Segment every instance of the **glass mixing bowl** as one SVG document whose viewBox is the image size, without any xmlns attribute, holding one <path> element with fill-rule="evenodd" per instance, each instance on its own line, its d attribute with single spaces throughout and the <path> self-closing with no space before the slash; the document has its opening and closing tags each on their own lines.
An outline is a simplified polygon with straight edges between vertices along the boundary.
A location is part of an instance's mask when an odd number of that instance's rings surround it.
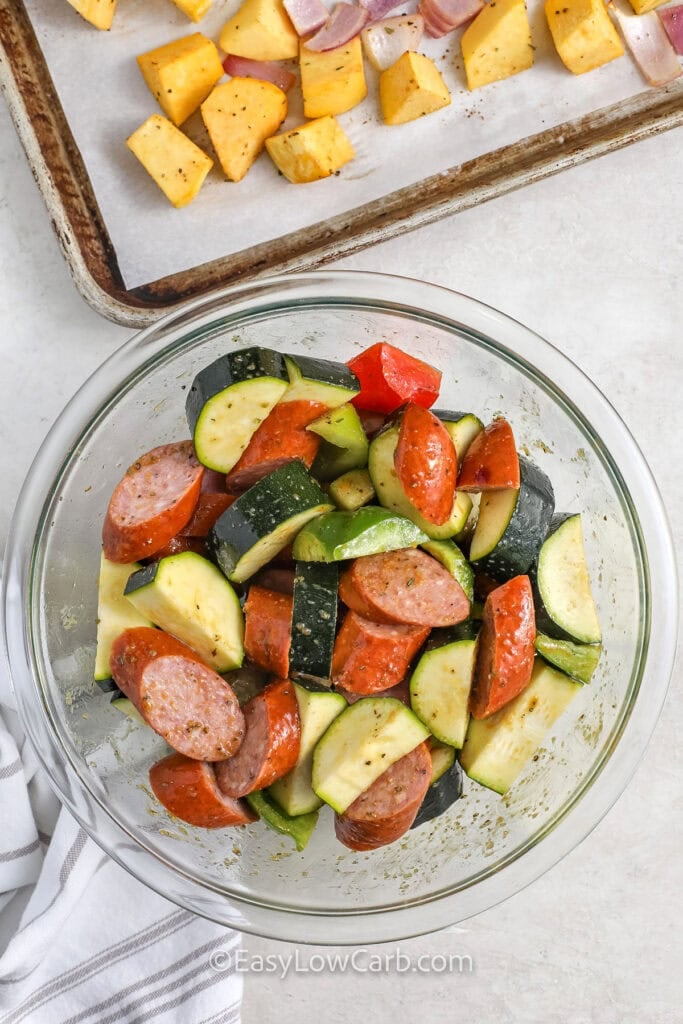
<svg viewBox="0 0 683 1024">
<path fill-rule="evenodd" d="M 137 878 L 183 907 L 238 929 L 280 939 L 336 944 L 392 940 L 441 928 L 472 915 L 515 893 L 551 866 L 585 837 L 621 793 L 643 752 L 662 706 L 675 652 L 676 583 L 671 539 L 658 491 L 635 443 L 609 403 L 576 367 L 541 338 L 499 312 L 451 291 L 411 280 L 370 274 L 324 272 L 247 284 L 180 309 L 122 346 L 82 387 L 51 430 L 29 474 L 14 515 L 5 568 L 5 628 L 12 675 L 23 723 L 61 799 L 100 846 Z M 471 409 L 487 420 L 500 411 L 511 420 L 518 444 L 551 476 L 559 510 L 581 510 L 604 639 L 604 654 L 592 683 L 584 688 L 508 795 L 503 798 L 472 783 L 447 814 L 389 847 L 366 854 L 350 852 L 336 842 L 329 807 L 304 854 L 260 823 L 236 830 L 196 830 L 169 817 L 150 795 L 146 769 L 166 748 L 154 733 L 127 720 L 93 683 L 97 582 L 102 519 L 113 487 L 134 457 L 158 444 L 187 436 L 183 393 L 197 370 L 230 348 L 256 344 L 343 360 L 383 338 L 443 369 L 442 407 Z"/>
</svg>

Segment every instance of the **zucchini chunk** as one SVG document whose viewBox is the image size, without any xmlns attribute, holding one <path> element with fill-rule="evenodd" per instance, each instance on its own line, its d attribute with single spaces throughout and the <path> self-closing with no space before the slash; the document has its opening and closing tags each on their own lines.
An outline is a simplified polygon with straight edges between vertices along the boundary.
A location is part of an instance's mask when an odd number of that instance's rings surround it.
<svg viewBox="0 0 683 1024">
<path fill-rule="evenodd" d="M 110 705 L 122 714 L 126 716 L 131 720 L 138 724 L 148 727 L 148 723 L 143 718 L 133 703 L 129 699 L 124 696 L 118 696 L 114 695 L 110 701 Z"/>
<path fill-rule="evenodd" d="M 329 494 L 339 509 L 346 511 L 354 511 L 372 501 L 375 497 L 375 493 L 369 473 L 366 469 L 355 469 L 341 475 L 329 485 Z"/>
<path fill-rule="evenodd" d="M 410 520 L 375 506 L 365 506 L 353 512 L 332 511 L 320 516 L 301 530 L 293 545 L 294 558 L 301 561 L 332 562 L 416 546 L 429 538 Z"/>
<path fill-rule="evenodd" d="M 280 353 L 264 348 L 252 347 L 224 354 L 196 375 L 187 396 L 186 414 L 197 457 L 207 468 L 227 474 L 236 464 L 257 428 L 287 391 L 288 379 L 284 358 Z"/>
<path fill-rule="evenodd" d="M 102 553 L 101 557 L 98 590 L 97 639 L 94 677 L 97 682 L 111 678 L 110 663 L 111 649 L 116 638 L 126 629 L 152 625 L 150 619 L 137 610 L 124 594 L 125 587 L 131 573 L 141 568 L 139 563 L 122 564 L 110 562 Z"/>
<path fill-rule="evenodd" d="M 248 794 L 245 798 L 248 805 L 258 814 L 260 819 L 273 830 L 289 836 L 293 839 L 298 852 L 303 851 L 311 837 L 318 820 L 318 810 L 292 818 L 269 798 L 267 791 L 263 790 Z"/>
<path fill-rule="evenodd" d="M 310 691 L 295 683 L 294 687 L 298 703 L 301 730 L 299 755 L 295 768 L 268 788 L 268 793 L 277 804 L 291 817 L 309 813 L 316 810 L 323 805 L 322 799 L 316 795 L 312 787 L 313 752 L 317 743 L 331 724 L 348 706 L 345 698 L 341 694 L 330 691 Z"/>
<path fill-rule="evenodd" d="M 455 492 L 453 510 L 448 522 L 440 525 L 428 522 L 413 506 L 400 483 L 394 464 L 394 453 L 398 442 L 399 428 L 394 425 L 379 433 L 370 444 L 368 459 L 368 470 L 379 501 L 384 507 L 410 519 L 427 535 L 427 539 L 439 540 L 455 536 L 461 532 L 465 525 L 472 507 L 472 498 L 464 492 Z"/>
<path fill-rule="evenodd" d="M 476 662 L 478 631 L 478 625 L 467 622 L 451 628 L 433 631 L 424 653 L 420 658 L 410 681 L 410 701 L 412 709 L 437 739 L 455 748 L 461 748 L 464 742 L 469 720 L 469 698 Z"/>
<path fill-rule="evenodd" d="M 463 772 L 459 763 L 454 758 L 448 769 L 435 780 L 433 779 L 411 828 L 415 828 L 445 813 L 462 795 L 463 785 Z M 436 751 L 432 751 L 433 758 Z"/>
<path fill-rule="evenodd" d="M 295 460 L 279 468 L 260 480 L 243 494 L 219 517 L 209 535 L 208 544 L 219 567 L 231 581 L 241 583 L 253 575 L 289 543 L 309 520 L 331 510 L 333 506 L 299 459 Z"/>
<path fill-rule="evenodd" d="M 474 438 L 485 428 L 483 423 L 474 413 L 456 412 L 434 409 L 433 413 L 443 422 L 446 429 L 450 435 L 454 445 L 459 466 Z"/>
<path fill-rule="evenodd" d="M 330 410 L 308 425 L 307 429 L 323 439 L 311 471 L 315 478 L 324 481 L 330 481 L 349 470 L 364 468 L 367 464 L 369 444 L 359 416 L 352 404 L 348 403 Z"/>
<path fill-rule="evenodd" d="M 360 392 L 360 385 L 356 376 L 345 364 L 323 359 L 318 359 L 288 353 L 284 357 L 290 384 L 282 400 L 287 401 L 301 400 L 316 401 L 325 405 L 331 410 L 348 402 Z"/>
<path fill-rule="evenodd" d="M 449 539 L 438 541 L 431 541 L 420 546 L 445 567 L 461 586 L 468 600 L 472 603 L 474 596 L 474 573 L 465 556 L 457 545 Z"/>
<path fill-rule="evenodd" d="M 484 492 L 481 497 L 479 515 L 470 546 L 470 561 L 476 564 L 475 568 L 497 581 L 504 582 L 518 575 L 525 575 L 541 550 L 554 510 L 554 492 L 550 481 L 546 474 L 528 460 L 520 456 L 520 490 L 514 489 Z"/>
<path fill-rule="evenodd" d="M 577 681 L 585 684 L 589 683 L 599 662 L 602 648 L 600 644 L 579 644 L 572 641 L 558 639 L 539 633 L 536 637 L 535 644 L 536 650 L 546 661 Z"/>
<path fill-rule="evenodd" d="M 336 718 L 315 747 L 313 758 L 312 785 L 317 795 L 338 813 L 343 814 L 353 801 L 393 764 L 414 749 L 429 736 L 429 732 L 417 716 L 398 699 L 389 697 L 363 698 L 351 705 Z"/>
<path fill-rule="evenodd" d="M 133 573 L 128 580 L 125 590 L 126 596 L 136 608 L 156 625 L 184 642 L 197 653 L 208 666 L 219 672 L 225 672 L 241 667 L 244 655 L 244 619 L 238 596 L 220 571 L 209 561 L 196 553 L 187 551 L 164 558 Z"/>
<path fill-rule="evenodd" d="M 456 752 L 454 748 L 434 739 L 430 741 L 430 754 L 432 762 L 432 771 L 430 785 L 434 785 L 452 766 L 455 760 L 455 756 Z"/>
<path fill-rule="evenodd" d="M 511 702 L 489 717 L 481 720 L 471 719 L 466 738 L 460 757 L 463 768 L 471 779 L 503 795 L 508 791 L 528 762 L 540 747 L 550 729 L 583 686 L 548 665 L 541 659 L 537 659 L 529 686 Z"/>
<path fill-rule="evenodd" d="M 601 630 L 592 593 L 584 546 L 581 518 L 580 514 L 560 514 L 552 518 L 547 536 L 540 550 L 537 563 L 530 574 L 534 588 L 537 606 L 537 620 L 540 630 L 558 639 L 567 639 L 589 644 L 601 642 Z"/>
<path fill-rule="evenodd" d="M 296 564 L 294 580 L 291 640 L 289 659 L 290 676 L 305 677 L 320 681 L 324 680 L 329 685 L 337 619 L 339 572 L 337 564 L 301 561 Z"/>
</svg>

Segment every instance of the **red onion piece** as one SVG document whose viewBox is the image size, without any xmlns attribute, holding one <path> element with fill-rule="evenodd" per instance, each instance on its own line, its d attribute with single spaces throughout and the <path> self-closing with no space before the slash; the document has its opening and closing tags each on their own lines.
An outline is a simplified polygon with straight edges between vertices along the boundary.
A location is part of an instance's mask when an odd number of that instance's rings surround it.
<svg viewBox="0 0 683 1024">
<path fill-rule="evenodd" d="M 678 55 L 683 55 L 683 5 L 678 5 L 656 11 L 674 49 Z"/>
<path fill-rule="evenodd" d="M 296 76 L 278 63 L 270 61 L 266 62 L 257 61 L 252 59 L 234 55 L 227 55 L 223 62 L 223 67 L 226 73 L 233 77 L 248 77 L 270 82 L 286 93 L 296 80 Z"/>
<path fill-rule="evenodd" d="M 368 22 L 372 22 L 383 19 L 391 11 L 398 6 L 401 0 L 359 0 L 360 6 L 367 11 L 368 17 Z"/>
<path fill-rule="evenodd" d="M 611 1 L 608 5 L 618 24 L 632 56 L 649 84 L 657 86 L 666 84 L 681 76 L 683 72 L 668 36 L 655 10 L 639 16 L 624 14 Z"/>
<path fill-rule="evenodd" d="M 436 38 L 443 36 L 473 19 L 484 7 L 484 0 L 420 0 L 419 9 L 425 19 L 425 28 L 428 34 Z"/>
<path fill-rule="evenodd" d="M 408 15 L 391 17 L 371 24 L 364 28 L 361 35 L 365 54 L 372 65 L 380 72 L 389 68 L 407 51 L 417 51 L 424 32 L 424 20 L 420 13 Z"/>
<path fill-rule="evenodd" d="M 299 37 L 304 37 L 316 32 L 325 25 L 329 17 L 329 13 L 322 0 L 283 0 L 283 6 Z"/>
<path fill-rule="evenodd" d="M 368 20 L 367 11 L 361 7 L 347 3 L 338 3 L 335 7 L 326 24 L 310 39 L 306 43 L 306 48 L 314 52 L 321 52 L 335 49 L 345 44 L 358 35 Z"/>
</svg>

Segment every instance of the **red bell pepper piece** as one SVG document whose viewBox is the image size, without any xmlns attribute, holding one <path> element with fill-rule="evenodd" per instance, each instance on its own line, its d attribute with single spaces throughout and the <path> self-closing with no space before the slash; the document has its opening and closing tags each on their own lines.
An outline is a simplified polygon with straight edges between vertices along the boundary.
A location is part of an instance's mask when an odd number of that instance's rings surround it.
<svg viewBox="0 0 683 1024">
<path fill-rule="evenodd" d="M 358 378 L 361 385 L 361 391 L 352 401 L 357 408 L 387 414 L 393 412 L 401 405 L 409 401 L 426 408 L 430 407 L 438 397 L 442 375 L 439 370 L 387 343 L 377 343 L 358 355 L 347 364 Z"/>
</svg>

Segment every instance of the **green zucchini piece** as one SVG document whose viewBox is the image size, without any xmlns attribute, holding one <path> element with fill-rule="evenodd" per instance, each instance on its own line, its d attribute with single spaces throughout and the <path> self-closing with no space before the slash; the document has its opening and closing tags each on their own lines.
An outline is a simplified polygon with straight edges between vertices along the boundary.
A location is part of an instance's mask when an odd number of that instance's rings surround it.
<svg viewBox="0 0 683 1024">
<path fill-rule="evenodd" d="M 125 715 L 131 720 L 146 727 L 147 724 L 133 703 L 127 698 L 122 696 L 112 698 L 109 704 L 119 712 Z"/>
<path fill-rule="evenodd" d="M 552 518 L 554 509 L 554 492 L 547 475 L 526 458 L 520 456 L 520 488 L 482 493 L 477 523 L 470 546 L 470 562 L 475 563 L 476 569 L 501 582 L 527 572 L 539 553 Z"/>
<path fill-rule="evenodd" d="M 316 744 L 331 724 L 348 706 L 346 700 L 341 694 L 330 691 L 312 692 L 295 683 L 294 687 L 298 703 L 301 730 L 299 755 L 296 765 L 288 774 L 271 785 L 268 791 L 269 796 L 291 817 L 309 813 L 318 809 L 323 803 L 322 799 L 316 795 L 312 787 L 313 752 Z"/>
<path fill-rule="evenodd" d="M 447 569 L 460 585 L 469 601 L 473 602 L 474 590 L 474 573 L 465 556 L 457 545 L 449 539 L 438 541 L 430 541 L 420 546 L 436 559 Z"/>
<path fill-rule="evenodd" d="M 589 644 L 600 643 L 601 630 L 592 593 L 584 546 L 581 518 L 580 514 L 560 514 L 553 517 L 546 537 L 541 547 L 536 564 L 530 574 L 535 593 L 537 622 L 540 630 L 559 639 L 567 639 Z"/>
<path fill-rule="evenodd" d="M 381 432 L 371 441 L 368 458 L 368 470 L 379 501 L 381 505 L 410 519 L 427 535 L 427 539 L 440 540 L 458 535 L 464 528 L 472 507 L 472 500 L 468 494 L 456 491 L 454 498 L 454 507 L 450 518 L 445 524 L 437 525 L 428 522 L 414 507 L 400 484 L 394 465 L 394 453 L 397 445 L 399 428 L 394 424 Z"/>
<path fill-rule="evenodd" d="M 306 428 L 321 437 L 322 442 L 311 470 L 313 476 L 322 481 L 330 481 L 349 470 L 364 468 L 367 464 L 369 444 L 359 416 L 352 404 L 347 403 L 334 409 L 329 410 Z"/>
<path fill-rule="evenodd" d="M 383 552 L 415 546 L 429 539 L 411 520 L 375 506 L 365 506 L 353 512 L 332 511 L 320 516 L 303 528 L 294 541 L 293 554 L 295 559 L 303 561 L 332 562 Z"/>
<path fill-rule="evenodd" d="M 337 564 L 301 561 L 296 563 L 294 580 L 291 640 L 289 659 L 290 675 L 325 681 L 329 685 L 337 619 L 339 572 Z"/>
<path fill-rule="evenodd" d="M 589 683 L 599 662 L 602 648 L 600 644 L 579 644 L 569 640 L 558 639 L 539 633 L 536 638 L 535 645 L 537 652 L 548 662 L 575 680 L 585 684 Z"/>
<path fill-rule="evenodd" d="M 454 804 L 462 795 L 463 783 L 463 773 L 460 764 L 454 760 L 446 772 L 431 784 L 411 828 L 415 828 L 440 816 Z"/>
<path fill-rule="evenodd" d="M 368 470 L 363 468 L 352 470 L 340 476 L 329 485 L 329 494 L 339 509 L 346 511 L 354 511 L 373 500 L 375 496 L 375 491 Z"/>
<path fill-rule="evenodd" d="M 283 400 L 288 401 L 300 400 L 317 401 L 331 409 L 335 408 L 348 402 L 360 392 L 360 384 L 354 373 L 343 363 L 286 353 L 284 357 L 290 383 Z"/>
<path fill-rule="evenodd" d="M 529 686 L 511 702 L 489 717 L 482 720 L 471 719 L 466 738 L 460 757 L 461 765 L 471 779 L 503 795 L 507 792 L 544 741 L 550 729 L 582 687 L 580 683 L 575 682 L 540 659 L 536 661 Z"/>
<path fill-rule="evenodd" d="M 429 732 L 417 716 L 400 701 L 390 697 L 363 698 L 351 705 L 334 720 L 315 747 L 313 758 L 312 786 L 318 796 L 340 814 L 389 767 L 416 747 L 429 736 Z"/>
<path fill-rule="evenodd" d="M 97 639 L 94 677 L 97 682 L 111 678 L 110 659 L 112 646 L 117 637 L 126 629 L 152 625 L 150 619 L 137 610 L 123 594 L 130 574 L 141 567 L 140 563 L 121 564 L 110 562 L 102 552 L 98 586 Z"/>
<path fill-rule="evenodd" d="M 434 414 L 442 421 L 454 444 L 458 461 L 460 465 L 470 445 L 474 439 L 484 428 L 483 422 L 473 413 L 455 412 L 444 410 L 432 410 Z"/>
<path fill-rule="evenodd" d="M 475 669 L 477 650 L 478 626 L 468 622 L 448 629 L 434 630 L 411 678 L 410 685 L 410 703 L 413 710 L 437 739 L 455 748 L 461 748 L 464 742 L 469 720 L 469 697 Z"/>
<path fill-rule="evenodd" d="M 189 551 L 163 558 L 133 573 L 126 584 L 125 594 L 139 612 L 147 616 L 153 623 L 184 642 L 198 654 L 206 664 L 218 672 L 226 672 L 241 667 L 244 655 L 244 617 L 237 594 L 216 566 L 198 554 Z"/>
<path fill-rule="evenodd" d="M 280 353 L 264 348 L 253 347 L 234 351 L 220 357 L 197 374 L 188 393 L 186 404 L 186 414 L 198 459 L 210 469 L 226 474 L 234 467 L 255 431 L 287 390 L 289 381 L 284 358 Z"/>
<path fill-rule="evenodd" d="M 430 748 L 430 754 L 432 762 L 432 772 L 430 785 L 434 785 L 442 775 L 449 771 L 454 762 L 456 753 L 455 748 L 436 740 L 432 740 Z"/>
<path fill-rule="evenodd" d="M 225 575 L 233 582 L 244 582 L 268 562 L 295 537 L 302 527 L 312 519 L 333 508 L 327 497 L 310 475 L 300 460 L 294 460 L 277 469 L 256 483 L 236 500 L 219 518 L 209 534 L 208 543 L 218 565 Z"/>
<path fill-rule="evenodd" d="M 276 805 L 268 796 L 267 791 L 259 791 L 246 795 L 245 800 L 249 805 L 270 828 L 293 839 L 298 852 L 303 851 L 310 839 L 318 820 L 318 815 L 317 811 L 295 817 L 291 817 Z"/>
</svg>

